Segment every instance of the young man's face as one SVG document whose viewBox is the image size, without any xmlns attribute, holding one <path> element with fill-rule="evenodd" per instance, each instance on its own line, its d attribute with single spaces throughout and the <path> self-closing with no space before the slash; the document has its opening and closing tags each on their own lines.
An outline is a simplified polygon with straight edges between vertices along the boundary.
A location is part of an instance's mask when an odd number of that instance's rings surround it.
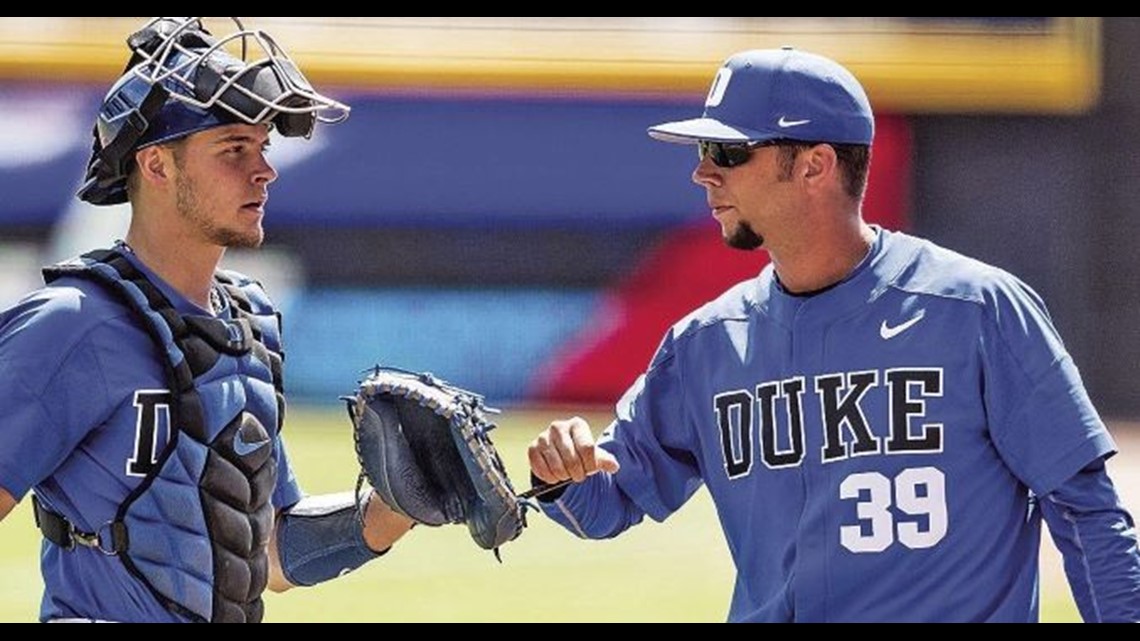
<svg viewBox="0 0 1140 641">
<path fill-rule="evenodd" d="M 264 236 L 262 221 L 268 196 L 268 185 L 276 179 L 277 173 L 265 157 L 269 143 L 269 127 L 265 125 L 232 124 L 194 133 L 172 147 L 175 163 L 176 208 L 181 217 L 196 228 L 207 242 L 224 247 L 253 248 L 260 246 Z"/>
</svg>

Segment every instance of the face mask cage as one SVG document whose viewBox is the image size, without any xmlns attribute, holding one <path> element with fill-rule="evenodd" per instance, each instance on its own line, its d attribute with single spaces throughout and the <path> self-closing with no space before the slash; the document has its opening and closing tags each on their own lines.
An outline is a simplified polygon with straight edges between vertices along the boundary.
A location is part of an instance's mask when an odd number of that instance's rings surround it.
<svg viewBox="0 0 1140 641">
<path fill-rule="evenodd" d="M 316 122 L 331 124 L 343 121 L 349 114 L 349 107 L 316 91 L 276 40 L 264 30 L 247 30 L 237 17 L 231 18 L 237 30 L 220 37 L 211 36 L 205 29 L 201 18 L 155 18 L 129 41 L 135 57 L 129 72 L 151 85 L 160 84 L 169 92 L 169 97 L 202 110 L 223 109 L 245 123 L 256 124 L 271 121 L 283 136 L 310 136 Z"/>
<path fill-rule="evenodd" d="M 285 137 L 311 136 L 317 122 L 332 124 L 346 120 L 351 108 L 315 91 L 298 67 L 272 37 L 264 31 L 246 29 L 238 18 L 231 18 L 237 30 L 219 38 L 207 31 L 201 18 L 162 18 L 154 18 L 127 39 L 132 56 L 119 80 L 106 97 L 95 125 L 93 147 L 83 184 L 78 193 L 80 199 L 100 206 L 127 202 L 126 181 L 135 151 L 147 145 L 173 140 L 211 127 L 237 122 L 269 125 Z"/>
</svg>

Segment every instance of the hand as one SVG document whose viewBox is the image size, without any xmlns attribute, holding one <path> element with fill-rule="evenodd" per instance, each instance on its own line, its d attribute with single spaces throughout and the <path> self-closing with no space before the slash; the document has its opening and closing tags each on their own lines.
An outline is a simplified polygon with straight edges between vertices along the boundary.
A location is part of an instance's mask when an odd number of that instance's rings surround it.
<svg viewBox="0 0 1140 641">
<path fill-rule="evenodd" d="M 620 465 L 611 453 L 597 446 L 588 423 L 580 417 L 555 421 L 532 441 L 528 449 L 528 456 L 532 474 L 550 486 L 568 480 L 579 482 L 599 471 L 613 473 L 618 471 Z"/>
</svg>

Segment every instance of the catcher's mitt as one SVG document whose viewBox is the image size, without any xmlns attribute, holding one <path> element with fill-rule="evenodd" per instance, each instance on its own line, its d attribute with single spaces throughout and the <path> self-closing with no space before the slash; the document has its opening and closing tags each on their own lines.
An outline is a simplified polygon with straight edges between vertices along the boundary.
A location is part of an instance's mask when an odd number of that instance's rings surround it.
<svg viewBox="0 0 1140 641">
<path fill-rule="evenodd" d="M 465 522 L 475 543 L 498 554 L 499 546 L 518 537 L 525 526 L 525 501 L 515 493 L 504 465 L 487 433 L 496 426 L 486 418 L 491 409 L 484 406 L 482 396 L 449 384 L 427 373 L 416 373 L 389 367 L 377 367 L 359 385 L 355 395 L 345 397 L 353 427 L 356 452 L 361 468 L 361 481 L 367 480 L 379 496 L 390 508 L 420 523 L 432 526 Z"/>
</svg>

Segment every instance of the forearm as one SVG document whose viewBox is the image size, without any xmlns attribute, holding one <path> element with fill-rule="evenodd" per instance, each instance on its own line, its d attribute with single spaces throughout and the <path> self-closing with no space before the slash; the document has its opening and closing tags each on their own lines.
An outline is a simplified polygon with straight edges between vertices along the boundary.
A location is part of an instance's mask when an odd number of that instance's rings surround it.
<svg viewBox="0 0 1140 641">
<path fill-rule="evenodd" d="M 313 585 L 342 575 L 383 554 L 415 524 L 410 519 L 392 511 L 370 491 L 363 505 L 358 507 L 352 493 L 307 498 L 280 516 L 269 546 L 270 574 L 268 588 L 276 592 L 282 592 L 298 585 Z"/>
<path fill-rule="evenodd" d="M 1123 506 L 1103 465 L 1093 465 L 1076 475 L 1042 501 L 1042 509 L 1053 539 L 1063 556 L 1065 569 L 1076 602 L 1083 619 L 1090 622 L 1140 622 L 1140 552 L 1137 545 L 1137 533 L 1133 518 Z"/>
<path fill-rule="evenodd" d="M 579 482 L 539 497 L 539 504 L 544 514 L 581 538 L 598 539 L 611 538 L 643 520 L 644 514 L 620 489 L 614 481 L 613 474 L 599 473 Z"/>
<path fill-rule="evenodd" d="M 390 509 L 375 493 L 370 491 L 365 508 L 363 536 L 369 548 L 378 553 L 386 552 L 390 548 L 405 534 L 414 527 L 415 521 Z"/>
</svg>

